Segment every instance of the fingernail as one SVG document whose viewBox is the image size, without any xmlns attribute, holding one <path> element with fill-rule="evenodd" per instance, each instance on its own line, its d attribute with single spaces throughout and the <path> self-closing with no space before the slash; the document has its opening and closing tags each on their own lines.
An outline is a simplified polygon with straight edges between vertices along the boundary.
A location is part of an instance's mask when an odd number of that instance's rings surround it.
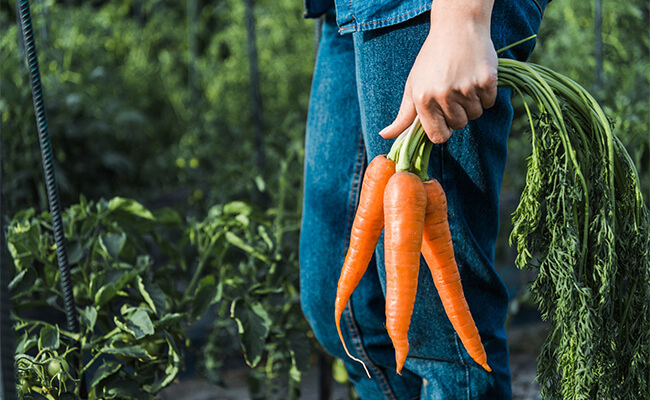
<svg viewBox="0 0 650 400">
<path fill-rule="evenodd" d="M 380 136 L 384 137 L 385 133 L 386 134 L 390 127 L 390 125 L 382 129 L 379 133 Z"/>
</svg>

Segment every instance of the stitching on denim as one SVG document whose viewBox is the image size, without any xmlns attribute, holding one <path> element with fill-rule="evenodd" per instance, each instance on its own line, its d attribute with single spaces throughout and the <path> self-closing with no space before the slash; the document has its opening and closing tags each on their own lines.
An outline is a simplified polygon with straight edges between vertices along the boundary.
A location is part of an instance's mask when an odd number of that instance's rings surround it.
<svg viewBox="0 0 650 400">
<path fill-rule="evenodd" d="M 537 7 L 541 15 L 543 15 L 543 9 L 539 1 L 537 0 L 533 0 L 533 1 Z"/>
<path fill-rule="evenodd" d="M 353 11 L 352 6 L 352 0 L 349 0 L 348 3 L 348 4 L 350 11 L 350 20 L 351 20 L 353 24 L 355 24 L 355 20 Z"/>
<path fill-rule="evenodd" d="M 388 400 L 397 400 L 396 396 L 393 392 L 387 378 L 381 369 L 374 364 L 370 359 L 364 348 L 360 338 L 358 327 L 353 317 L 352 301 L 348 304 L 349 315 L 348 313 L 349 319 L 346 320 L 354 346 L 360 358 L 363 358 L 369 368 L 376 376 L 379 382 L 380 388 Z"/>
<path fill-rule="evenodd" d="M 463 360 L 461 349 L 460 350 L 459 336 L 456 334 L 454 334 L 454 338 L 456 345 L 457 352 L 462 365 L 464 366 L 465 371 L 465 375 L 467 400 L 471 399 L 470 394 L 471 396 L 470 389 L 469 367 Z"/>
<path fill-rule="evenodd" d="M 393 17 L 380 20 L 373 21 L 360 24 L 353 23 L 349 26 L 338 30 L 342 33 L 349 30 L 355 31 L 358 28 L 366 26 L 381 24 L 387 22 L 407 16 L 411 14 L 417 13 L 423 9 L 429 8 L 431 4 L 426 4 L 415 9 Z M 350 14 L 353 22 L 354 18 L 352 14 L 352 8 Z M 351 0 L 350 1 L 350 8 L 351 6 Z"/>
<path fill-rule="evenodd" d="M 358 356 L 363 359 L 378 379 L 381 391 L 383 392 L 387 399 L 393 400 L 397 399 L 383 371 L 371 361 L 362 344 L 360 337 L 359 329 L 354 318 L 354 313 L 351 298 L 344 313 L 344 319 L 353 344 Z M 362 178 L 362 174 L 366 160 L 365 146 L 363 140 L 363 135 L 361 132 L 357 153 L 353 183 L 356 189 L 350 191 L 348 222 L 346 232 L 351 228 L 350 226 L 352 219 L 350 218 L 354 213 L 358 200 L 358 194 L 361 188 Z M 349 244 L 348 240 L 347 243 L 346 248 Z"/>
</svg>

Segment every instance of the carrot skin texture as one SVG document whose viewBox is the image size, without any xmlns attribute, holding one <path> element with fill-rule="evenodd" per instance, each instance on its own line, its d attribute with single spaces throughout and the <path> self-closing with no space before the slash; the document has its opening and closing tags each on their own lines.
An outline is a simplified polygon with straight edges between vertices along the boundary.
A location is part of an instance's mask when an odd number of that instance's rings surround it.
<svg viewBox="0 0 650 400">
<path fill-rule="evenodd" d="M 386 327 L 395 349 L 396 371 L 400 375 L 409 350 L 408 333 L 416 295 L 418 276 L 420 264 L 420 255 L 426 203 L 426 195 L 421 179 L 415 174 L 408 172 L 396 172 L 389 181 L 384 194 L 384 208 L 385 228 L 384 235 L 386 282 Z"/>
<path fill-rule="evenodd" d="M 348 249 L 341 272 L 337 287 L 337 293 L 335 301 L 335 322 L 340 339 L 346 352 L 349 357 L 365 365 L 362 361 L 352 356 L 349 352 L 343 339 L 340 324 L 341 316 L 351 296 L 364 274 L 373 255 L 384 226 L 383 205 L 383 197 L 386 186 L 390 178 L 395 172 L 395 163 L 384 155 L 379 155 L 372 160 L 365 172 L 359 202 L 352 227 Z M 367 369 L 366 373 L 370 376 Z"/>
<path fill-rule="evenodd" d="M 447 215 L 447 206 L 446 197 L 442 188 L 438 181 L 430 180 L 424 183 L 427 200 L 421 252 L 431 272 L 434 283 L 437 289 L 445 311 L 454 328 L 470 356 L 487 371 L 492 371 L 487 362 L 487 357 L 477 328 L 471 314 L 464 295 L 457 264 L 455 259 Z"/>
</svg>

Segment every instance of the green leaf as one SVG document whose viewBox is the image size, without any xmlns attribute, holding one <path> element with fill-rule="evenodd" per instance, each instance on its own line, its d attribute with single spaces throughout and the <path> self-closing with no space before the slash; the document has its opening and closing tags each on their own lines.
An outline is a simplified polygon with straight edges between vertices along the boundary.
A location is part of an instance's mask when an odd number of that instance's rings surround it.
<svg viewBox="0 0 650 400">
<path fill-rule="evenodd" d="M 100 236 L 99 241 L 100 246 L 110 258 L 115 260 L 118 259 L 120 253 L 126 241 L 126 235 L 123 233 L 105 233 Z"/>
<path fill-rule="evenodd" d="M 310 365 L 311 351 L 309 339 L 307 337 L 304 332 L 292 330 L 287 334 L 287 338 L 290 345 L 290 351 L 295 365 L 300 372 L 308 372 Z"/>
<path fill-rule="evenodd" d="M 164 314 L 166 310 L 166 305 L 165 294 L 155 282 L 148 279 L 145 281 L 141 276 L 137 276 L 138 289 L 140 293 L 143 297 L 145 301 L 159 316 Z"/>
<path fill-rule="evenodd" d="M 97 318 L 97 311 L 95 307 L 91 306 L 86 306 L 85 308 L 79 309 L 79 313 L 82 324 L 90 331 L 93 331 Z"/>
<path fill-rule="evenodd" d="M 229 231 L 224 233 L 226 240 L 231 244 L 239 248 L 249 254 L 257 258 L 266 263 L 270 263 L 271 262 L 269 258 L 260 252 L 250 245 L 244 242 L 245 241 L 235 234 Z"/>
<path fill-rule="evenodd" d="M 47 324 L 42 327 L 40 331 L 38 345 L 40 350 L 57 350 L 60 345 L 60 335 L 58 327 Z"/>
<path fill-rule="evenodd" d="M 241 227 L 246 228 L 250 225 L 250 220 L 248 216 L 248 215 L 243 214 L 239 214 L 235 216 L 234 220 L 238 222 Z"/>
<path fill-rule="evenodd" d="M 30 336 L 27 332 L 24 332 L 17 342 L 16 347 L 15 354 L 23 354 L 28 352 L 32 348 L 38 344 L 38 340 L 34 337 Z"/>
<path fill-rule="evenodd" d="M 335 359 L 332 365 L 332 374 L 335 381 L 339 383 L 344 384 L 348 382 L 348 375 L 343 362 L 341 359 Z"/>
<path fill-rule="evenodd" d="M 100 287 L 95 296 L 95 301 L 96 305 L 100 307 L 104 305 L 113 298 L 114 298 L 117 293 L 114 284 L 110 283 L 111 284 L 105 284 L 104 286 Z"/>
<path fill-rule="evenodd" d="M 194 322 L 203 317 L 210 307 L 215 301 L 217 293 L 217 287 L 214 275 L 207 275 L 199 281 L 191 307 L 190 316 L 190 321 Z"/>
<path fill-rule="evenodd" d="M 107 378 L 111 376 L 117 372 L 122 366 L 122 364 L 112 361 L 105 361 L 96 371 L 90 383 L 90 387 L 94 387 Z"/>
<path fill-rule="evenodd" d="M 167 365 L 165 369 L 165 375 L 163 379 L 155 383 L 152 387 L 151 392 L 156 393 L 163 388 L 167 386 L 174 381 L 180 371 L 181 363 L 181 359 L 178 353 L 173 339 L 168 332 L 165 332 L 165 337 L 168 344 L 169 351 L 168 354 Z"/>
<path fill-rule="evenodd" d="M 18 273 L 11 281 L 8 286 L 12 296 L 17 296 L 26 294 L 31 292 L 36 289 L 35 283 L 38 277 L 36 272 L 32 267 L 27 267 Z"/>
<path fill-rule="evenodd" d="M 241 301 L 234 300 L 231 306 L 231 317 L 236 320 L 241 344 L 247 364 L 253 368 L 260 362 L 265 345 L 266 338 L 268 334 L 272 323 L 266 311 L 260 302 L 255 302 L 248 307 Z"/>
<path fill-rule="evenodd" d="M 106 396 L 110 398 L 115 398 L 123 400 L 150 400 L 152 397 L 142 390 L 139 383 L 132 379 L 120 379 L 118 380 L 114 380 L 105 386 L 104 391 Z"/>
<path fill-rule="evenodd" d="M 185 317 L 185 313 L 175 313 L 171 314 L 165 314 L 162 318 L 157 321 L 154 321 L 154 327 L 157 329 L 162 329 L 169 330 L 170 325 L 175 324 L 179 324 Z"/>
<path fill-rule="evenodd" d="M 97 219 L 98 219 L 96 215 L 90 215 L 86 218 L 81 226 L 80 231 L 80 236 L 83 237 L 87 237 L 92 235 L 93 237 L 97 234 L 93 231 L 97 228 Z"/>
<path fill-rule="evenodd" d="M 151 220 L 155 220 L 154 215 L 147 209 L 142 205 L 136 201 L 132 199 L 128 199 L 119 197 L 115 197 L 109 201 L 107 207 L 109 211 L 122 211 L 142 218 Z"/>
<path fill-rule="evenodd" d="M 122 290 L 125 286 L 131 282 L 148 267 L 148 258 L 145 257 L 139 258 L 135 266 L 127 263 L 119 263 L 117 268 L 106 268 L 103 281 L 103 286 L 109 285 L 113 285 L 115 292 Z"/>
<path fill-rule="evenodd" d="M 83 259 L 84 251 L 81 245 L 78 241 L 68 243 L 68 259 L 70 265 L 74 265 L 78 263 Z"/>
<path fill-rule="evenodd" d="M 162 224 L 169 225 L 179 225 L 183 223 L 183 220 L 178 212 L 170 208 L 159 209 L 154 211 L 155 220 Z"/>
<path fill-rule="evenodd" d="M 115 342 L 111 344 L 103 347 L 100 351 L 105 354 L 109 354 L 118 355 L 130 358 L 136 358 L 144 360 L 153 360 L 154 358 L 149 354 L 146 351 L 142 346 L 136 345 L 123 345 L 119 342 Z"/>
<path fill-rule="evenodd" d="M 262 225 L 257 226 L 258 235 L 263 241 L 266 245 L 269 251 L 273 251 L 273 243 L 268 233 L 266 228 Z"/>
<path fill-rule="evenodd" d="M 254 181 L 257 188 L 260 192 L 264 192 L 266 188 L 266 185 L 264 180 L 262 176 L 261 175 L 257 175 L 256 177 L 255 175 Z"/>
<path fill-rule="evenodd" d="M 135 338 L 139 340 L 154 333 L 154 329 L 153 324 L 146 310 L 139 308 L 133 312 L 126 316 L 126 322 L 121 322 L 116 315 L 114 319 L 115 324 L 122 329 L 132 334 Z"/>
<path fill-rule="evenodd" d="M 223 209 L 225 214 L 237 214 L 250 215 L 252 210 L 251 206 L 245 202 L 239 201 L 234 201 L 224 205 Z"/>
</svg>

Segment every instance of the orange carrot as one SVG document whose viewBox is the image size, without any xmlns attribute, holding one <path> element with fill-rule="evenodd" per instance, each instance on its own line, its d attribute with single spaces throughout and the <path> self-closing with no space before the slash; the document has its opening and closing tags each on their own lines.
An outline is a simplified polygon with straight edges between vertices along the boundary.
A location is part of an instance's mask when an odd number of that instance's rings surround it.
<svg viewBox="0 0 650 400">
<path fill-rule="evenodd" d="M 339 336 L 346 352 L 349 357 L 361 363 L 369 377 L 371 377 L 364 363 L 350 354 L 343 339 L 340 325 L 341 315 L 352 293 L 360 281 L 366 270 L 376 247 L 384 225 L 383 208 L 383 197 L 385 188 L 390 178 L 395 172 L 395 163 L 382 154 L 373 159 L 367 168 L 363 180 L 359 203 L 353 223 L 351 233 L 349 246 L 338 283 L 335 305 L 335 320 Z"/>
<path fill-rule="evenodd" d="M 487 371 L 492 371 L 487 363 L 487 357 L 479 333 L 472 317 L 461 286 L 460 276 L 454 254 L 447 216 L 447 206 L 445 194 L 438 181 L 433 179 L 423 183 L 426 192 L 427 202 L 421 251 L 428 265 L 446 313 L 466 349 L 471 357 Z"/>
<path fill-rule="evenodd" d="M 386 328 L 395 348 L 396 370 L 400 375 L 409 350 L 408 331 L 416 295 L 424 219 L 426 204 L 426 195 L 421 178 L 412 173 L 399 171 L 395 173 L 389 181 L 384 194 L 384 207 L 385 229 L 384 235 L 386 282 Z"/>
</svg>

